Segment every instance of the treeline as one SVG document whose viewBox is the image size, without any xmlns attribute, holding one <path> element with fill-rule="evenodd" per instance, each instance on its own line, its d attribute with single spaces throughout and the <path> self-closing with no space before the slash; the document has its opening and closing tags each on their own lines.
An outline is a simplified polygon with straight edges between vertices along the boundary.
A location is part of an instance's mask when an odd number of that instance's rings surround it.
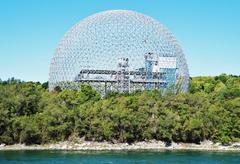
<svg viewBox="0 0 240 164">
<path fill-rule="evenodd" d="M 168 143 L 172 141 L 177 142 L 189 142 L 198 143 L 206 139 L 225 144 L 232 142 L 240 141 L 240 76 L 235 76 L 223 74 L 215 77 L 196 77 L 191 79 L 189 92 L 184 94 L 182 93 L 175 95 L 169 91 L 162 96 L 158 90 L 151 91 L 137 92 L 130 94 L 122 94 L 110 93 L 102 99 L 99 93 L 87 85 L 82 85 L 80 91 L 71 90 L 57 91 L 49 93 L 47 89 L 47 83 L 29 82 L 23 82 L 19 80 L 11 79 L 4 81 L 0 81 L 0 143 L 11 144 L 17 143 L 34 144 L 40 144 L 68 140 L 74 140 L 78 138 L 83 138 L 86 140 L 120 142 L 131 142 L 155 139 L 164 141 Z"/>
</svg>

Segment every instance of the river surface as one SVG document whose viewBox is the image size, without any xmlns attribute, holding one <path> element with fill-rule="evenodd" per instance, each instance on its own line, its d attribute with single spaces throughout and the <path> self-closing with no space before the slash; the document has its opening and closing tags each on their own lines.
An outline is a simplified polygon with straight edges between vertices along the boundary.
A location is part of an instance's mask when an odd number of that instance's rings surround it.
<svg viewBox="0 0 240 164">
<path fill-rule="evenodd" d="M 84 163 L 88 164 L 101 163 L 109 163 L 107 164 L 116 163 L 122 164 L 127 163 L 146 163 L 153 164 L 151 163 L 168 164 L 240 164 L 240 152 L 218 152 L 196 151 L 0 151 L 0 164 L 77 164 Z"/>
</svg>

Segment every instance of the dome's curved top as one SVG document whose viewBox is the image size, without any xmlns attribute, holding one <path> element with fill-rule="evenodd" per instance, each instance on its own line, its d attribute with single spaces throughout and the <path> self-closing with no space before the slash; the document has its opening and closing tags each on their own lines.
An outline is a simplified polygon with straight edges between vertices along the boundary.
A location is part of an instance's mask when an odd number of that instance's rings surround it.
<svg viewBox="0 0 240 164">
<path fill-rule="evenodd" d="M 121 10 L 111 10 L 92 15 L 82 20 L 68 31 L 64 36 L 57 48 L 51 63 L 50 70 L 49 86 L 51 91 L 59 82 L 68 81 L 74 81 L 81 70 L 87 69 L 102 70 L 117 70 L 117 62 L 119 58 L 128 58 L 129 62 L 129 70 L 135 70 L 144 67 L 145 62 L 144 57 L 145 54 L 150 53 L 157 57 L 170 57 L 165 59 L 168 60 L 172 58 L 176 58 L 177 75 L 177 80 L 185 79 L 184 83 L 183 90 L 187 90 L 188 80 L 188 70 L 183 52 L 182 51 L 176 40 L 170 32 L 157 21 L 150 17 L 133 11 Z"/>
</svg>

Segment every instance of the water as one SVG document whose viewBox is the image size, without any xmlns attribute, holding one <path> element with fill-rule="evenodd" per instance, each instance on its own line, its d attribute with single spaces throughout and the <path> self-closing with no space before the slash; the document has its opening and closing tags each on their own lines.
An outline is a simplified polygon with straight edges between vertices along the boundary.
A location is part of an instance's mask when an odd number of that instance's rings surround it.
<svg viewBox="0 0 240 164">
<path fill-rule="evenodd" d="M 109 163 L 107 164 L 116 163 L 146 163 L 153 164 L 151 163 L 168 164 L 240 164 L 240 152 L 215 152 L 193 151 L 0 151 L 0 164 L 64 164 L 87 163 L 91 164 L 98 163 Z"/>
</svg>

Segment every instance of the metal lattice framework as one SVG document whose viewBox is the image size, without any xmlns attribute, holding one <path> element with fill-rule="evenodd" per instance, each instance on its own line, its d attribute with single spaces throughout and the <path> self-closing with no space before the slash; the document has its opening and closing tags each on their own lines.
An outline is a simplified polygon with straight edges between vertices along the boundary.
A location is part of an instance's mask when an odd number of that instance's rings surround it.
<svg viewBox="0 0 240 164">
<path fill-rule="evenodd" d="M 103 94 L 109 91 L 130 92 L 137 90 L 142 90 L 158 88 L 167 88 L 172 87 L 177 91 L 187 91 L 189 82 L 189 76 L 187 64 L 182 50 L 173 35 L 161 24 L 152 18 L 136 12 L 123 10 L 112 10 L 99 13 L 86 18 L 78 23 L 66 33 L 57 48 L 50 66 L 49 89 L 51 91 L 58 86 L 64 89 L 79 89 L 80 83 L 87 83 L 91 85 Z"/>
</svg>

